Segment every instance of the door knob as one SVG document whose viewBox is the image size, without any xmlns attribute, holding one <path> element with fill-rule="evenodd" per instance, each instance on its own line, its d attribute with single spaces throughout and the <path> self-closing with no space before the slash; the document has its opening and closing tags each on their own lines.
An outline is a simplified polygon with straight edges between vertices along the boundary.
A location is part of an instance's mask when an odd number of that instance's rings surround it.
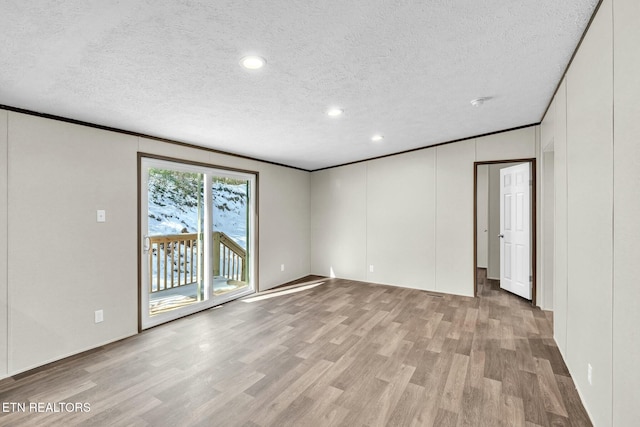
<svg viewBox="0 0 640 427">
<path fill-rule="evenodd" d="M 500 238 L 504 238 L 504 234 L 499 234 L 498 237 Z"/>
</svg>

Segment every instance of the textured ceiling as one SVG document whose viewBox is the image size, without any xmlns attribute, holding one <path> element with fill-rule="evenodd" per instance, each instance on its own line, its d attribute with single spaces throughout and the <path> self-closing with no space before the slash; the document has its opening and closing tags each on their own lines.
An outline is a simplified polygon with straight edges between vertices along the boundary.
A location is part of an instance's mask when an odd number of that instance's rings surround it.
<svg viewBox="0 0 640 427">
<path fill-rule="evenodd" d="M 0 104 L 204 146 L 311 170 L 539 122 L 560 78 L 599 0 L 329 0 L 319 1 L 287 0 L 256 1 L 242 0 L 125 0 L 7 1 L 0 1 Z M 251 72 L 239 67 L 239 58 L 252 53 L 267 58 L 267 66 L 261 70 Z M 494 99 L 479 109 L 470 105 L 470 99 L 488 95 Z M 340 118 L 329 118 L 324 112 L 332 105 L 346 110 Z M 383 133 L 384 142 L 371 143 L 373 133 Z"/>
</svg>

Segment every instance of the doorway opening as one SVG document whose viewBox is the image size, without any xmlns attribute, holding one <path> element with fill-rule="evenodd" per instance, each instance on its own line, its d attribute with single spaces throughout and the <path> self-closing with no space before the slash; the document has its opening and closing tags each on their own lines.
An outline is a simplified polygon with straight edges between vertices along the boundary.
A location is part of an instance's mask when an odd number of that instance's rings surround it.
<svg viewBox="0 0 640 427">
<path fill-rule="evenodd" d="M 255 260 L 256 196 L 257 173 L 225 169 L 203 164 L 139 155 L 139 221 L 140 239 L 139 330 L 146 329 L 252 293 L 256 290 Z"/>
<path fill-rule="evenodd" d="M 511 160 L 485 161 L 474 163 L 474 295 L 479 297 L 479 285 L 499 287 L 530 301 L 532 305 L 537 306 L 536 267 L 536 159 L 515 159 Z"/>
</svg>

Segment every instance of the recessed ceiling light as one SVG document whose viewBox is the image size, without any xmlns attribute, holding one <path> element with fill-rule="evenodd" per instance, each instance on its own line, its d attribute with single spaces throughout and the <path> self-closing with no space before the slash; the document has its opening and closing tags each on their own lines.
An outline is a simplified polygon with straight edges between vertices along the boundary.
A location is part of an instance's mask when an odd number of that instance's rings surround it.
<svg viewBox="0 0 640 427">
<path fill-rule="evenodd" d="M 256 70 L 262 68 L 266 64 L 266 60 L 259 56 L 244 56 L 240 61 L 240 65 L 247 69 L 252 70 Z"/>
<path fill-rule="evenodd" d="M 379 142 L 383 140 L 384 138 L 384 136 L 379 134 L 376 134 L 372 136 L 371 140 L 374 142 Z"/>
<path fill-rule="evenodd" d="M 475 107 L 479 107 L 483 105 L 486 102 L 492 99 L 492 97 L 482 97 L 471 100 L 470 103 Z"/>
<path fill-rule="evenodd" d="M 339 108 L 335 108 L 335 107 L 327 110 L 327 115 L 331 117 L 337 117 L 343 114 L 344 112 L 344 110 Z"/>
</svg>

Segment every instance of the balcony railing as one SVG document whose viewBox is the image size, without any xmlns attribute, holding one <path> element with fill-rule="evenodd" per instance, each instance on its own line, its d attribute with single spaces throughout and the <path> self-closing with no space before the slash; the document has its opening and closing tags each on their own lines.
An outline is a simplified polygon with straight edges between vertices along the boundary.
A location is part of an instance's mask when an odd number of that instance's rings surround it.
<svg viewBox="0 0 640 427">
<path fill-rule="evenodd" d="M 246 251 L 225 233 L 221 232 L 213 232 L 213 257 L 214 261 L 213 266 L 213 273 L 214 277 L 224 277 L 231 280 L 246 282 Z"/>
<path fill-rule="evenodd" d="M 149 236 L 149 292 L 153 293 L 192 284 L 197 282 L 201 263 L 198 237 L 198 233 L 184 233 L 184 234 L 153 236 Z M 213 277 L 224 277 L 231 280 L 246 281 L 246 251 L 226 234 L 222 232 L 213 232 Z"/>
</svg>

